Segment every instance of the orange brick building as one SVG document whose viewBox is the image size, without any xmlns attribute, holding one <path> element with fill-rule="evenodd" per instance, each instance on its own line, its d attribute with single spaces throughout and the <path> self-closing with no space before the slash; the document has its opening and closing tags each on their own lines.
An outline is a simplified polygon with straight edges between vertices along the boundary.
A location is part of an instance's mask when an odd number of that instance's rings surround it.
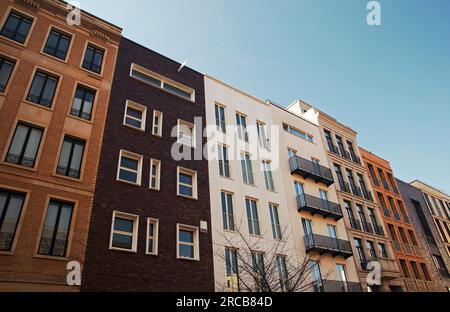
<svg viewBox="0 0 450 312">
<path fill-rule="evenodd" d="M 81 10 L 81 26 L 69 26 L 66 20 L 69 9 L 63 1 L 49 0 L 10 0 L 0 2 L 0 190 L 0 290 L 55 290 L 78 291 L 79 287 L 69 287 L 66 282 L 67 262 L 74 260 L 83 264 L 101 144 L 121 29 Z"/>
<path fill-rule="evenodd" d="M 426 261 L 424 253 L 424 247 L 423 238 L 418 236 L 412 223 L 399 190 L 395 177 L 391 168 L 389 162 L 373 154 L 362 148 L 359 149 L 364 163 L 368 170 L 375 197 L 381 208 L 381 213 L 388 236 L 392 244 L 395 258 L 397 259 L 406 291 L 433 291 L 434 287 Z"/>
</svg>

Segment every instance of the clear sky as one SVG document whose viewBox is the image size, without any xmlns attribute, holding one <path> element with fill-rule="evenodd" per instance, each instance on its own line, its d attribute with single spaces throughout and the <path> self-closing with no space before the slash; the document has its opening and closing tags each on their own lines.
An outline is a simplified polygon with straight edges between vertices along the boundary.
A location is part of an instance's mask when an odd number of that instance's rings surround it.
<svg viewBox="0 0 450 312">
<path fill-rule="evenodd" d="M 369 27 L 366 22 L 368 0 L 114 0 L 77 0 L 82 8 L 123 28 L 125 36 L 179 62 L 188 61 L 188 66 L 218 78 L 263 100 L 268 98 L 284 106 L 299 98 L 335 117 L 358 132 L 358 141 L 361 146 L 390 161 L 396 176 L 408 182 L 419 179 L 450 194 L 450 0 L 381 0 L 382 14 L 382 25 Z"/>
</svg>

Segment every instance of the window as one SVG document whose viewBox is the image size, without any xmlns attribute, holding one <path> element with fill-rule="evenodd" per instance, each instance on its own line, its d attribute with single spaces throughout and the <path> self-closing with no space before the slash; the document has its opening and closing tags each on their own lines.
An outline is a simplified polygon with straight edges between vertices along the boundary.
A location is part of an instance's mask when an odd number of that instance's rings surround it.
<svg viewBox="0 0 450 312">
<path fill-rule="evenodd" d="M 243 152 L 241 152 L 241 163 L 243 178 L 243 182 L 247 184 L 253 185 L 254 183 L 252 167 L 252 165 L 251 161 L 250 154 Z"/>
<path fill-rule="evenodd" d="M 314 285 L 318 285 L 317 284 L 322 282 L 322 277 L 321 273 L 320 266 L 319 262 L 312 260 L 310 260 L 309 264 L 309 268 L 311 276 L 312 281 Z"/>
<path fill-rule="evenodd" d="M 25 194 L 13 192 L 5 190 L 0 189 L 0 251 L 4 251 L 8 252 L 11 251 L 15 236 L 17 228 L 18 223 L 21 215 L 25 198 Z"/>
<path fill-rule="evenodd" d="M 85 52 L 84 59 L 82 65 L 83 68 L 98 74 L 100 74 L 102 69 L 102 65 L 104 54 L 105 51 L 90 44 L 88 44 Z"/>
<path fill-rule="evenodd" d="M 1 31 L 1 35 L 5 37 L 23 44 L 25 42 L 32 24 L 33 20 L 18 13 L 11 11 Z"/>
<path fill-rule="evenodd" d="M 378 247 L 380 255 L 384 258 L 388 258 L 388 255 L 386 245 L 382 243 L 378 243 Z"/>
<path fill-rule="evenodd" d="M 336 140 L 340 154 L 342 157 L 346 158 L 347 154 L 346 150 L 345 150 L 343 142 L 342 137 L 341 137 L 337 135 L 336 136 L 335 135 L 336 139 Z"/>
<path fill-rule="evenodd" d="M 266 125 L 263 123 L 258 121 L 257 123 L 257 127 L 258 139 L 260 146 L 266 149 L 270 148 L 269 147 L 269 141 L 266 135 Z"/>
<path fill-rule="evenodd" d="M 279 279 L 280 287 L 281 291 L 288 291 L 289 289 L 289 277 L 287 269 L 286 258 L 286 257 L 281 255 L 277 255 L 276 257 L 278 276 L 279 274 Z"/>
<path fill-rule="evenodd" d="M 421 275 L 420 275 L 418 267 L 416 262 L 412 261 L 410 261 L 410 263 L 412 270 L 414 274 L 415 279 L 422 279 Z"/>
<path fill-rule="evenodd" d="M 51 107 L 54 97 L 57 85 L 59 79 L 56 77 L 38 70 L 35 74 L 27 97 L 27 101 L 41 105 L 47 107 Z"/>
<path fill-rule="evenodd" d="M 385 217 L 390 218 L 390 213 L 387 207 L 384 197 L 381 193 L 377 192 L 377 196 L 380 204 L 382 208 L 383 213 Z"/>
<path fill-rule="evenodd" d="M 75 94 L 72 105 L 70 115 L 87 120 L 91 120 L 91 116 L 96 92 L 83 86 L 79 85 L 78 84 Z"/>
<path fill-rule="evenodd" d="M 178 119 L 178 131 L 177 138 L 178 136 L 177 142 L 181 144 L 185 145 L 189 147 L 194 147 L 195 149 L 195 128 L 194 124 Z"/>
<path fill-rule="evenodd" d="M 146 112 L 147 110 L 145 106 L 136 103 L 128 100 L 126 102 L 124 118 L 123 124 L 140 130 L 145 131 L 146 117 Z"/>
<path fill-rule="evenodd" d="M 110 240 L 110 249 L 135 252 L 137 251 L 137 242 L 138 232 L 139 216 L 120 212 L 114 211 L 113 216 L 112 228 Z"/>
<path fill-rule="evenodd" d="M 378 259 L 377 258 L 377 256 L 374 244 L 372 241 L 366 241 L 366 245 L 367 249 L 368 250 L 372 260 Z"/>
<path fill-rule="evenodd" d="M 271 162 L 269 161 L 262 161 L 263 168 L 264 172 L 264 174 L 266 189 L 273 192 L 275 191 L 273 178 L 271 166 Z"/>
<path fill-rule="evenodd" d="M 221 177 L 225 177 L 230 178 L 230 167 L 228 153 L 228 148 L 224 145 L 219 144 L 218 147 L 218 151 L 219 169 L 219 173 Z"/>
<path fill-rule="evenodd" d="M 66 136 L 63 143 L 57 168 L 57 174 L 60 175 L 69 177 L 79 179 L 81 174 L 81 168 L 84 151 L 85 146 L 85 142 L 83 141 Z"/>
<path fill-rule="evenodd" d="M 346 269 L 345 265 L 341 264 L 336 264 L 337 279 L 340 281 L 345 283 L 346 285 L 347 279 L 346 273 Z"/>
<path fill-rule="evenodd" d="M 121 149 L 119 157 L 119 163 L 117 176 L 117 180 L 120 181 L 134 184 L 141 185 L 141 176 L 142 162 L 143 156 L 135 154 L 122 150 Z"/>
<path fill-rule="evenodd" d="M 30 126 L 24 124 L 18 123 L 11 143 L 6 157 L 6 162 L 26 167 L 33 168 L 35 165 L 37 153 L 39 149 L 40 144 L 43 132 L 42 129 Z"/>
<path fill-rule="evenodd" d="M 305 195 L 304 194 L 304 188 L 303 184 L 297 181 L 295 181 L 294 184 L 294 186 L 296 194 L 297 197 Z"/>
<path fill-rule="evenodd" d="M 362 240 L 358 238 L 354 238 L 354 245 L 357 252 L 358 258 L 363 269 L 366 269 L 365 264 L 366 266 L 366 258 L 362 245 Z"/>
<path fill-rule="evenodd" d="M 312 143 L 314 142 L 313 136 L 312 136 L 297 129 L 289 125 L 283 123 L 283 129 L 287 132 L 305 140 Z"/>
<path fill-rule="evenodd" d="M 151 159 L 150 166 L 150 184 L 149 182 L 150 189 L 156 190 L 160 190 L 160 183 L 161 167 L 161 163 L 160 161 L 155 159 Z"/>
<path fill-rule="evenodd" d="M 274 204 L 269 204 L 269 209 L 270 217 L 272 228 L 273 238 L 277 240 L 281 240 L 282 238 L 281 226 L 280 223 L 278 211 L 278 206 Z"/>
<path fill-rule="evenodd" d="M 325 136 L 329 151 L 334 152 L 336 152 L 336 149 L 333 142 L 331 132 L 329 130 L 325 129 L 324 128 L 324 132 Z"/>
<path fill-rule="evenodd" d="M 233 231 L 235 230 L 234 219 L 234 211 L 233 207 L 232 194 L 222 191 L 221 194 L 221 204 L 222 208 L 223 224 L 223 228 L 226 230 Z"/>
<path fill-rule="evenodd" d="M 411 277 L 409 269 L 408 269 L 406 261 L 402 259 L 399 260 L 403 275 L 405 278 L 409 278 Z"/>
<path fill-rule="evenodd" d="M 132 64 L 130 74 L 130 76 L 143 82 L 166 91 L 183 98 L 187 99 L 191 101 L 195 101 L 195 90 L 176 82 L 166 78 L 156 73 L 135 64 Z"/>
<path fill-rule="evenodd" d="M 194 171 L 187 169 L 179 167 L 178 168 L 178 180 L 177 178 L 178 183 L 177 188 L 178 192 L 177 195 L 192 198 L 197 199 L 197 173 Z"/>
<path fill-rule="evenodd" d="M 248 142 L 248 136 L 246 120 L 246 116 L 243 115 L 239 113 L 236 113 L 236 122 L 238 129 L 238 135 L 239 139 L 243 140 L 246 142 Z"/>
<path fill-rule="evenodd" d="M 199 247 L 198 228 L 189 226 L 181 225 L 177 224 L 177 259 L 184 259 L 199 260 Z"/>
<path fill-rule="evenodd" d="M 158 253 L 158 231 L 159 221 L 156 219 L 148 218 L 147 221 L 147 239 L 146 254 L 149 255 L 157 255 Z"/>
<path fill-rule="evenodd" d="M 288 149 L 288 158 L 291 159 L 293 157 L 297 155 L 297 151 L 293 149 L 289 148 Z"/>
<path fill-rule="evenodd" d="M 260 227 L 258 215 L 257 205 L 256 201 L 252 199 L 246 198 L 245 200 L 246 206 L 247 218 L 248 222 L 249 232 L 252 235 L 260 236 Z"/>
<path fill-rule="evenodd" d="M 225 259 L 227 279 L 227 289 L 232 292 L 234 292 L 239 291 L 238 258 L 237 250 L 232 248 L 226 247 L 225 250 Z"/>
<path fill-rule="evenodd" d="M 54 28 L 52 28 L 49 34 L 46 44 L 44 48 L 44 53 L 55 57 L 62 60 L 66 59 L 67 54 L 71 40 L 71 36 L 64 33 Z"/>
<path fill-rule="evenodd" d="M 400 217 L 396 206 L 395 205 L 393 198 L 389 196 L 387 196 L 388 202 L 392 212 L 395 220 L 400 221 Z"/>
<path fill-rule="evenodd" d="M 158 111 L 154 110 L 153 119 L 153 123 L 152 134 L 156 136 L 162 137 L 162 127 L 163 117 L 163 113 Z"/>
<path fill-rule="evenodd" d="M 253 279 L 256 284 L 256 288 L 260 291 L 264 291 L 265 280 L 262 278 L 266 275 L 264 261 L 265 254 L 261 252 L 257 252 L 251 251 L 252 268 L 255 273 Z"/>
<path fill-rule="evenodd" d="M 40 242 L 38 253 L 42 255 L 61 257 L 65 257 L 66 255 L 67 248 L 72 216 L 74 206 L 70 203 L 67 203 L 56 200 L 50 200 L 48 207 Z"/>
<path fill-rule="evenodd" d="M 420 266 L 422 270 L 422 272 L 425 278 L 426 279 L 424 280 L 431 281 L 431 278 L 429 272 L 425 263 L 420 263 Z"/>
<path fill-rule="evenodd" d="M 8 83 L 12 72 L 15 66 L 15 61 L 11 61 L 6 59 L 2 57 L 0 57 L 0 93 L 4 93 L 6 89 L 6 87 Z"/>
<path fill-rule="evenodd" d="M 215 104 L 215 116 L 217 129 L 223 133 L 226 133 L 226 127 L 225 114 L 224 107 L 218 104 Z"/>
</svg>

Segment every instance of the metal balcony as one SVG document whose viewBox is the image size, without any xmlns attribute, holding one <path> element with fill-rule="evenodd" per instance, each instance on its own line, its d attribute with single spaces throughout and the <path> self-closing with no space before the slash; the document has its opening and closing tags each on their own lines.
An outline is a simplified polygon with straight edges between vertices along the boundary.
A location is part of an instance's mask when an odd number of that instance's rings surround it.
<svg viewBox="0 0 450 312">
<path fill-rule="evenodd" d="M 315 283 L 313 287 L 315 292 L 362 292 L 363 290 L 361 284 L 356 282 L 346 282 L 334 280 L 322 280 L 322 281 Z"/>
<path fill-rule="evenodd" d="M 337 221 L 344 217 L 343 216 L 341 208 L 339 204 L 323 199 L 309 195 L 305 194 L 297 196 L 297 205 L 298 211 L 307 211 L 314 215 L 314 214 L 318 214 L 324 216 L 325 218 L 328 217 L 335 219 Z"/>
<path fill-rule="evenodd" d="M 313 234 L 309 234 L 304 236 L 305 248 L 307 253 L 310 252 L 318 252 L 320 255 L 325 254 L 329 254 L 333 256 L 333 257 L 340 256 L 344 257 L 346 259 L 353 255 L 350 243 L 349 241 L 339 239 L 321 235 Z"/>
<path fill-rule="evenodd" d="M 319 164 L 301 157 L 294 155 L 289 160 L 290 167 L 291 171 L 291 174 L 297 174 L 301 176 L 306 179 L 308 178 L 314 180 L 314 181 L 323 183 L 329 186 L 333 184 L 334 180 L 330 169 Z"/>
</svg>

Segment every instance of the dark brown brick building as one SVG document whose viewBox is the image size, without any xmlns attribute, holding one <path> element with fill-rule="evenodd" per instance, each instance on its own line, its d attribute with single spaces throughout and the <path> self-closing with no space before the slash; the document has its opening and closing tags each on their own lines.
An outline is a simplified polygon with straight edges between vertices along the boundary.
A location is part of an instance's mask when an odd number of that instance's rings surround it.
<svg viewBox="0 0 450 312">
<path fill-rule="evenodd" d="M 185 67 L 179 72 L 180 64 L 126 39 L 122 39 L 119 50 L 111 100 L 108 112 L 101 156 L 86 256 L 87 261 L 83 276 L 83 289 L 87 291 L 214 291 L 212 245 L 210 223 L 210 204 L 207 160 L 174 160 L 171 154 L 173 144 L 184 147 L 191 152 L 201 150 L 206 138 L 201 137 L 202 125 L 194 124 L 194 117 L 199 117 L 205 122 L 204 75 Z"/>
</svg>

